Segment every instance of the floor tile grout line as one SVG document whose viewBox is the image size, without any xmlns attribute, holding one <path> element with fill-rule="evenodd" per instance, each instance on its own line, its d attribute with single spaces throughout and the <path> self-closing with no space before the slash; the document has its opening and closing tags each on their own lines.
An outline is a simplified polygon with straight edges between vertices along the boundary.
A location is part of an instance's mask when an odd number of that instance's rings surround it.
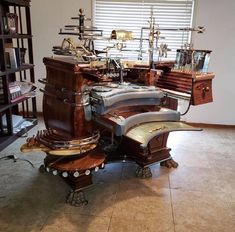
<svg viewBox="0 0 235 232">
<path fill-rule="evenodd" d="M 122 179 L 124 167 L 125 163 L 122 163 L 121 178 L 120 177 L 119 182 L 117 190 L 115 195 L 114 204 L 116 203 L 117 195 L 117 194 L 120 189 L 120 184 Z M 111 222 L 113 216 L 113 212 L 112 210 L 112 214 L 111 214 L 109 223 L 107 232 L 111 231 L 110 230 Z"/>
<path fill-rule="evenodd" d="M 174 230 L 174 232 L 176 232 L 175 225 L 175 218 L 174 214 L 173 201 L 171 187 L 170 177 L 170 173 L 168 173 L 168 180 L 169 184 L 170 196 L 171 205 L 172 215 Z"/>
</svg>

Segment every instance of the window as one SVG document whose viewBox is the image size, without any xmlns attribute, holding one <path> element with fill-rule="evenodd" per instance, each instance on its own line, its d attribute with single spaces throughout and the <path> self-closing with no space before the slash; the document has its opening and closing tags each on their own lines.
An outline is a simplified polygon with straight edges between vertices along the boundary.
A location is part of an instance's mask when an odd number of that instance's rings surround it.
<svg viewBox="0 0 235 232">
<path fill-rule="evenodd" d="M 125 52 L 120 53 L 117 48 L 109 50 L 109 55 L 118 56 L 122 55 L 123 57 L 131 59 L 137 59 L 140 54 L 139 50 L 141 34 L 141 27 L 149 27 L 148 21 L 149 21 L 152 10 L 156 25 L 160 28 L 183 28 L 192 26 L 192 17 L 194 4 L 194 0 L 93 0 L 93 23 L 95 27 L 103 30 L 104 37 L 109 38 L 111 34 L 112 30 L 127 30 L 133 32 L 134 40 L 125 42 Z M 167 44 L 170 51 L 168 52 L 167 59 L 175 59 L 176 51 L 177 48 L 181 48 L 185 43 L 190 42 L 191 33 L 183 31 L 171 31 L 165 30 L 161 32 L 158 42 L 158 47 L 162 44 Z M 143 44 L 142 48 L 143 54 L 143 59 L 147 59 L 148 45 L 148 40 L 149 30 L 144 29 L 143 32 Z M 108 46 L 113 47 L 111 46 L 117 42 L 106 40 L 96 41 L 96 48 L 101 50 Z M 154 59 L 158 59 L 158 52 L 155 51 L 155 55 Z"/>
</svg>

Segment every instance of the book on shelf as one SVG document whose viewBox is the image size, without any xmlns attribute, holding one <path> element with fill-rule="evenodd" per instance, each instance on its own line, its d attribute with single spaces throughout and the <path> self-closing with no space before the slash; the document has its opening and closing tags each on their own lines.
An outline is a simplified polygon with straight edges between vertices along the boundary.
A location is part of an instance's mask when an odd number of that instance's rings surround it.
<svg viewBox="0 0 235 232">
<path fill-rule="evenodd" d="M 16 68 L 18 67 L 17 64 L 15 49 L 13 48 L 5 48 L 5 54 L 6 54 L 5 56 L 6 60 L 7 68 Z"/>
<path fill-rule="evenodd" d="M 25 95 L 22 95 L 13 99 L 11 99 L 11 103 L 14 103 L 20 100 L 25 98 Z"/>
<path fill-rule="evenodd" d="M 3 86 L 2 79 L 0 79 L 0 104 L 4 104 L 4 93 Z"/>
<path fill-rule="evenodd" d="M 0 104 L 4 104 L 4 96 L 3 91 L 0 90 Z"/>
<path fill-rule="evenodd" d="M 15 54 L 16 58 L 17 67 L 20 67 L 22 65 L 21 58 L 21 53 L 20 48 L 16 47 L 17 48 L 12 48 L 15 50 Z"/>
<path fill-rule="evenodd" d="M 9 90 L 11 102 L 14 102 L 18 100 L 22 99 L 22 94 L 20 85 L 14 82 L 10 82 L 12 83 L 9 83 Z"/>
<path fill-rule="evenodd" d="M 21 48 L 15 47 L 6 47 L 5 50 L 5 56 L 6 64 L 6 68 L 17 68 L 21 66 L 22 64 L 22 55 Z"/>
<path fill-rule="evenodd" d="M 33 83 L 29 82 L 16 81 L 14 82 L 9 83 L 9 89 L 11 100 L 12 104 L 13 103 L 20 100 L 24 98 L 30 97 L 34 97 L 35 95 L 36 86 Z"/>
</svg>

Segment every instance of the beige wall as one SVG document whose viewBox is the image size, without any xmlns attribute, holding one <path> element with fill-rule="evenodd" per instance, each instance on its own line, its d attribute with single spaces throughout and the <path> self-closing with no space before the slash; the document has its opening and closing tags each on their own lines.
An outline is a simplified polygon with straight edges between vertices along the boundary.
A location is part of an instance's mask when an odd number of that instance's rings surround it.
<svg viewBox="0 0 235 232">
<path fill-rule="evenodd" d="M 46 73 L 45 68 L 42 61 L 43 57 L 53 56 L 52 47 L 56 45 L 61 45 L 64 36 L 58 35 L 60 29 L 65 25 L 75 23 L 70 18 L 73 16 L 77 16 L 80 8 L 83 8 L 87 17 L 91 17 L 91 4 L 92 0 L 32 0 L 31 5 L 31 14 L 33 35 L 34 55 L 35 71 L 36 79 L 45 78 Z M 42 93 L 37 99 L 37 105 L 38 111 L 42 111 Z M 41 84 L 37 83 L 40 88 Z"/>
<path fill-rule="evenodd" d="M 196 8 L 196 25 L 202 25 L 206 27 L 206 32 L 202 35 L 195 35 L 195 48 L 212 50 L 211 59 L 209 71 L 213 71 L 215 74 L 215 78 L 213 82 L 213 88 L 214 102 L 200 106 L 192 107 L 191 109 L 185 118 L 187 121 L 196 122 L 219 124 L 235 125 L 235 76 L 234 72 L 235 60 L 235 45 L 234 41 L 235 35 L 235 0 L 198 0 L 198 4 Z"/>
<path fill-rule="evenodd" d="M 192 107 L 184 119 L 191 122 L 235 125 L 235 107 L 233 101 L 235 98 L 235 79 L 233 70 L 235 53 L 235 45 L 234 41 L 235 35 L 235 27 L 233 22 L 235 21 L 235 0 L 198 0 L 198 4 L 196 10 L 196 25 L 202 25 L 206 27 L 206 32 L 202 35 L 195 35 L 194 40 L 195 48 L 202 49 L 209 49 L 213 51 L 211 56 L 210 71 L 217 73 L 213 84 L 214 102 L 200 106 Z M 42 63 L 42 58 L 46 56 L 52 56 L 51 50 L 53 45 L 57 45 L 61 43 L 62 37 L 58 35 L 59 29 L 66 24 L 71 23 L 70 17 L 78 14 L 78 8 L 84 8 L 87 16 L 90 17 L 92 10 L 91 4 L 92 0 L 48 0 L 32 0 L 32 23 L 34 38 L 34 55 L 36 67 L 35 66 L 36 77 L 41 78 L 45 77 L 45 69 Z M 41 112 L 41 96 L 38 99 L 38 108 Z"/>
</svg>

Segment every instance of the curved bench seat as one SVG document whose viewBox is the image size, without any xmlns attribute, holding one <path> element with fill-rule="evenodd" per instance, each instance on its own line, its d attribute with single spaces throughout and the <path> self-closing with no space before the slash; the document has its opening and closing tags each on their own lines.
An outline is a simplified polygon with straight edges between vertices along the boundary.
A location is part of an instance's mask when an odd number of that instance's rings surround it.
<svg viewBox="0 0 235 232">
<path fill-rule="evenodd" d="M 182 122 L 177 121 L 179 122 L 155 122 L 145 123 L 141 125 L 135 127 L 131 129 L 127 132 L 125 136 L 129 138 L 138 142 L 143 149 L 147 147 L 150 141 L 154 138 L 161 135 L 162 134 L 171 132 L 176 131 L 199 131 L 203 130 L 199 128 L 195 128 Z"/>
</svg>

